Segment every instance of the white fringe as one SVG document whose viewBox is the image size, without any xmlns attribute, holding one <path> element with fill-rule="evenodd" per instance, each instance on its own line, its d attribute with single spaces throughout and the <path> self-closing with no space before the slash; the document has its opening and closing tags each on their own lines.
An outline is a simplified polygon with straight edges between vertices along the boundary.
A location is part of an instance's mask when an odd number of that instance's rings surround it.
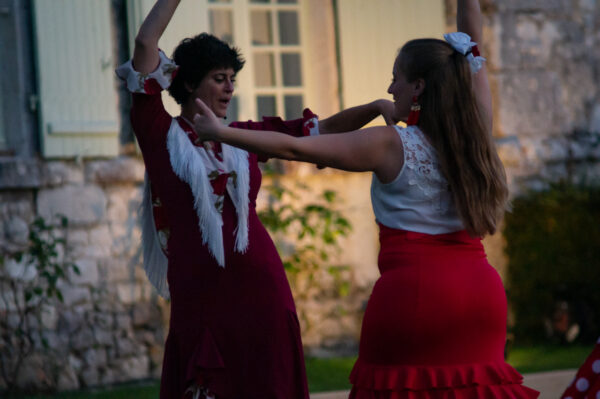
<svg viewBox="0 0 600 399">
<path fill-rule="evenodd" d="M 149 280 L 163 298 L 169 299 L 170 297 L 167 280 L 168 261 L 162 249 L 155 226 L 153 211 L 152 199 L 150 187 L 150 181 L 146 172 L 144 179 L 143 199 L 139 211 L 139 220 L 141 220 L 142 230 L 143 266 Z"/>
<path fill-rule="evenodd" d="M 247 250 L 249 241 L 248 236 L 249 232 L 248 219 L 249 197 L 249 165 L 247 152 L 222 143 L 223 154 L 224 160 L 231 159 L 234 163 L 231 169 L 236 171 L 237 175 L 235 186 L 231 178 L 227 181 L 227 190 L 235 206 L 238 220 L 238 224 L 235 231 L 236 235 L 235 250 L 240 253 L 244 253 Z"/>
<path fill-rule="evenodd" d="M 208 246 L 209 250 L 220 266 L 224 268 L 224 252 L 222 232 L 222 216 L 214 205 L 215 197 L 212 193 L 212 188 L 206 170 L 204 159 L 207 163 L 211 161 L 203 148 L 194 146 L 174 118 L 167 136 L 167 147 L 169 152 L 171 165 L 176 175 L 190 186 L 194 199 L 194 205 L 198 218 L 198 226 L 202 234 L 202 242 Z M 227 188 L 236 208 L 238 219 L 235 250 L 243 253 L 248 247 L 248 211 L 249 177 L 248 156 L 247 152 L 223 144 L 223 155 L 229 171 L 235 170 L 237 174 L 237 185 L 233 185 L 232 179 L 228 179 Z"/>
</svg>

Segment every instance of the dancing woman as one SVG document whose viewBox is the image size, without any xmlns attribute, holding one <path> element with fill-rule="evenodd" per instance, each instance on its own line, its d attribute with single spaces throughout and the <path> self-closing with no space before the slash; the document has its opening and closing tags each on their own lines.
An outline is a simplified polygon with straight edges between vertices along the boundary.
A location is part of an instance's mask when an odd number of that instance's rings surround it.
<svg viewBox="0 0 600 399">
<path fill-rule="evenodd" d="M 386 126 L 313 137 L 295 138 L 271 132 L 249 135 L 240 130 L 220 125 L 210 110 L 199 101 L 200 113 L 195 116 L 195 129 L 202 140 L 216 140 L 253 151 L 262 151 L 274 157 L 304 161 L 351 171 L 373 171 L 371 195 L 375 215 L 380 228 L 381 248 L 378 263 L 381 275 L 374 287 L 364 316 L 358 358 L 350 377 L 353 386 L 350 397 L 355 399 L 396 398 L 412 399 L 535 398 L 539 393 L 521 385 L 522 376 L 504 361 L 507 307 L 505 293 L 500 277 L 487 261 L 480 237 L 494 233 L 505 209 L 508 194 L 505 173 L 493 144 L 491 95 L 485 65 L 474 43 L 482 40 L 482 18 L 478 0 L 458 0 L 457 25 L 461 33 L 445 35 L 446 40 L 420 39 L 410 41 L 403 46 L 394 62 L 389 93 L 393 95 L 393 107 L 380 107 L 387 121 L 404 120 L 408 127 Z M 345 111 L 348 120 L 362 120 L 372 117 L 376 102 Z"/>
<path fill-rule="evenodd" d="M 143 225 L 144 266 L 150 280 L 162 296 L 171 298 L 171 312 L 168 337 L 166 341 L 160 391 L 160 398 L 273 399 L 307 399 L 308 395 L 299 325 L 289 285 L 274 244 L 256 214 L 256 198 L 261 182 L 258 155 L 217 143 L 201 142 L 193 130 L 190 121 L 197 110 L 194 100 L 200 98 L 219 119 L 224 117 L 233 94 L 235 77 L 244 64 L 237 50 L 211 35 L 203 34 L 184 40 L 176 47 L 172 61 L 158 49 L 158 42 L 179 4 L 179 0 L 158 0 L 142 24 L 136 38 L 133 60 L 118 68 L 117 73 L 126 83 L 133 96 L 131 120 L 146 165 L 147 179 L 145 186 Z M 306 118 L 287 122 L 277 118 L 267 118 L 262 122 L 233 123 L 243 129 L 269 129 L 297 135 L 307 134 L 312 115 L 305 110 Z M 166 112 L 161 97 L 162 89 L 168 89 L 171 95 L 181 106 L 181 114 L 175 118 Z"/>
</svg>

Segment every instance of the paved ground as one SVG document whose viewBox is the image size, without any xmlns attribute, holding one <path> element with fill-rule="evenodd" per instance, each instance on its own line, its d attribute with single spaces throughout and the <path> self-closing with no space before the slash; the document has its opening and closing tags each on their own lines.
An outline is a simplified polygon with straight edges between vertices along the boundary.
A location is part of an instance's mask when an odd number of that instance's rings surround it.
<svg viewBox="0 0 600 399">
<path fill-rule="evenodd" d="M 536 373 L 526 374 L 524 376 L 524 384 L 529 387 L 537 390 L 541 392 L 539 399 L 558 399 L 575 376 L 576 370 L 562 370 L 560 371 L 556 371 Z M 336 392 L 331 392 L 312 394 L 310 399 L 347 399 L 349 391 L 334 391 Z"/>
</svg>

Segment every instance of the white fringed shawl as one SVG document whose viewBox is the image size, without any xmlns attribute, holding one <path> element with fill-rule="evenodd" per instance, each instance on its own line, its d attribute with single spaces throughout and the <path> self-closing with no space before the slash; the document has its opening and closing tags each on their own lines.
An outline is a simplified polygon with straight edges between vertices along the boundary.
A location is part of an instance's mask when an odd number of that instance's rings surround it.
<svg viewBox="0 0 600 399">
<path fill-rule="evenodd" d="M 167 137 L 167 147 L 170 157 L 170 163 L 176 175 L 190 186 L 194 201 L 193 205 L 198 217 L 198 226 L 202 235 L 202 244 L 206 244 L 210 252 L 221 267 L 225 267 L 225 260 L 222 231 L 222 215 L 215 205 L 219 197 L 213 193 L 207 168 L 211 171 L 219 169 L 226 172 L 236 171 L 237 179 L 229 178 L 226 185 L 227 191 L 236 209 L 238 223 L 236 231 L 235 251 L 242 253 L 246 251 L 248 246 L 249 173 L 248 152 L 227 145 L 222 143 L 223 162 L 219 161 L 212 152 L 193 145 L 188 136 L 175 119 L 173 119 Z M 144 257 L 144 268 L 149 279 L 161 296 L 168 298 L 167 273 L 167 259 L 161 248 L 153 217 L 149 180 L 146 178 L 141 212 L 142 230 L 142 241 Z"/>
</svg>

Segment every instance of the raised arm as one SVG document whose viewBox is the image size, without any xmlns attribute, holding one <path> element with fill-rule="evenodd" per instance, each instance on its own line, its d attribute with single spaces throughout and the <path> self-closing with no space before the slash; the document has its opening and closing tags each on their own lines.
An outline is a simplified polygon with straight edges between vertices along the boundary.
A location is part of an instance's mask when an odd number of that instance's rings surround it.
<svg viewBox="0 0 600 399">
<path fill-rule="evenodd" d="M 319 121 L 319 134 L 325 134 L 346 132 L 358 130 L 378 116 L 382 115 L 387 125 L 395 125 L 400 120 L 395 118 L 394 113 L 394 103 L 388 100 L 380 99 L 367 104 L 357 106 L 343 110 L 325 119 Z"/>
<path fill-rule="evenodd" d="M 479 0 L 457 0 L 457 27 L 458 31 L 466 33 L 470 36 L 472 40 L 478 44 L 478 48 L 482 51 L 482 42 L 483 38 L 482 29 L 482 15 L 480 7 Z M 485 62 L 483 66 L 473 77 L 473 89 L 481 107 L 484 110 L 486 118 L 486 125 L 491 134 L 492 128 L 492 118 L 493 114 L 492 107 L 492 97 Z"/>
<path fill-rule="evenodd" d="M 171 19 L 181 0 L 157 0 L 155 4 L 143 22 L 135 39 L 135 46 L 133 56 L 133 67 L 139 72 L 145 74 L 152 72 L 159 65 L 158 42 Z"/>
</svg>

